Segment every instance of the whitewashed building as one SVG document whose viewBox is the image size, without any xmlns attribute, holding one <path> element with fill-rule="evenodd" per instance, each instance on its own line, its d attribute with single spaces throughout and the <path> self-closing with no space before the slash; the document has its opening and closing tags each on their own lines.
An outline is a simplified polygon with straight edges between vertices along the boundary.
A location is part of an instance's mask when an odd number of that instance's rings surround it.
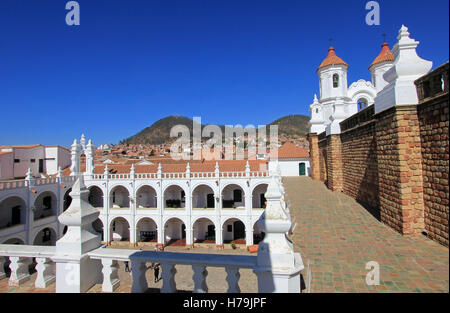
<svg viewBox="0 0 450 313">
<path fill-rule="evenodd" d="M 381 51 L 369 67 L 371 74 L 371 81 L 366 81 L 361 79 L 353 83 L 348 88 L 347 77 L 347 72 L 349 65 L 337 56 L 334 48 L 330 46 L 327 57 L 323 61 L 317 70 L 319 76 L 320 98 L 319 100 L 315 94 L 313 102 L 310 106 L 310 112 L 311 116 L 310 123 L 310 132 L 319 134 L 326 131 L 326 135 L 340 133 L 340 128 L 339 123 L 350 116 L 367 107 L 374 104 L 378 92 L 382 90 L 387 84 L 383 74 L 393 66 L 394 57 L 387 43 L 383 43 Z"/>
<path fill-rule="evenodd" d="M 8 182 L 0 185 L 0 243 L 8 242 L 32 244 L 36 242 L 36 229 L 42 226 L 49 228 L 52 234 L 51 239 L 44 242 L 52 243 L 64 233 L 55 218 L 70 205 L 70 189 L 74 177 L 79 174 L 83 174 L 85 184 L 90 191 L 89 203 L 100 211 L 99 219 L 93 224 L 95 230 L 102 233 L 102 240 L 106 243 L 117 241 L 125 241 L 134 246 L 141 241 L 150 241 L 160 246 L 177 240 L 179 244 L 191 245 L 205 242 L 215 244 L 218 248 L 232 241 L 250 246 L 262 239 L 262 234 L 256 223 L 263 212 L 266 202 L 264 195 L 268 186 L 269 176 L 267 161 L 256 160 L 248 161 L 229 160 L 211 161 L 194 161 L 188 163 L 140 165 L 128 164 L 94 164 L 94 147 L 91 141 L 83 145 L 74 140 L 71 152 L 71 167 L 59 172 L 55 177 L 46 180 L 33 178 L 30 170 L 25 181 Z M 86 164 L 80 165 L 81 155 L 85 155 Z"/>
<path fill-rule="evenodd" d="M 64 168 L 70 165 L 71 160 L 70 155 L 70 151 L 66 148 L 57 145 L 51 146 L 38 145 L 24 145 L 0 146 L 0 180 L 7 180 L 25 177 L 29 168 L 34 177 L 40 177 L 43 175 L 54 175 L 57 173 L 58 167 Z"/>
<path fill-rule="evenodd" d="M 269 170 L 275 171 L 278 166 L 282 177 L 303 176 L 311 176 L 310 157 L 308 149 L 302 148 L 294 144 L 288 140 L 280 147 L 275 152 L 270 154 L 269 166 Z"/>
</svg>

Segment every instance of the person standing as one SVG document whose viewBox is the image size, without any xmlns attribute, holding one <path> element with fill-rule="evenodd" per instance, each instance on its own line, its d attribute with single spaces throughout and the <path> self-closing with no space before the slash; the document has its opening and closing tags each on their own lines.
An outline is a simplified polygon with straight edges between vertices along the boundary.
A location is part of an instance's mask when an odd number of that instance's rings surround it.
<svg viewBox="0 0 450 313">
<path fill-rule="evenodd" d="M 130 272 L 129 263 L 128 261 L 124 261 L 125 267 L 125 272 Z"/>
<path fill-rule="evenodd" d="M 158 262 L 154 267 L 154 282 L 156 283 L 159 279 L 160 264 Z"/>
</svg>

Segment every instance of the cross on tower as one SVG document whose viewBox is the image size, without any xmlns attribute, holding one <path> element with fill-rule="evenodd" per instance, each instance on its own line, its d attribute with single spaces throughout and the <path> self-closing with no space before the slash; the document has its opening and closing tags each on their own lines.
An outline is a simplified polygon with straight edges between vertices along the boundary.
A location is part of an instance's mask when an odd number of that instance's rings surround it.
<svg viewBox="0 0 450 313">
<path fill-rule="evenodd" d="M 382 35 L 384 39 L 384 42 L 386 42 L 386 33 L 383 33 Z"/>
<path fill-rule="evenodd" d="M 333 38 L 329 38 L 330 46 L 332 46 L 332 44 Z"/>
</svg>

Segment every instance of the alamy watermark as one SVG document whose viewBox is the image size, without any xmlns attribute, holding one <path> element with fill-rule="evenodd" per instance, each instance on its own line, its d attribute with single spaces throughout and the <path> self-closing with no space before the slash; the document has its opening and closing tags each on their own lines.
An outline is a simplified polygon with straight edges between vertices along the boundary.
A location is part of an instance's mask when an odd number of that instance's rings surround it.
<svg viewBox="0 0 450 313">
<path fill-rule="evenodd" d="M 376 1 L 369 1 L 368 3 L 367 1 L 365 8 L 367 10 L 371 10 L 366 14 L 366 18 L 365 20 L 367 25 L 371 26 L 374 25 L 380 25 L 380 6 L 378 2 Z"/>
<path fill-rule="evenodd" d="M 378 262 L 374 261 L 370 261 L 366 263 L 365 269 L 370 271 L 366 274 L 366 284 L 370 286 L 373 286 L 380 285 L 380 266 Z"/>
<path fill-rule="evenodd" d="M 243 160 L 258 154 L 270 155 L 273 159 L 277 157 L 278 141 L 278 125 L 270 125 L 269 130 L 269 136 L 267 136 L 267 125 L 259 125 L 257 129 L 253 124 L 245 127 L 241 125 L 227 125 L 223 127 L 216 125 L 207 125 L 202 128 L 201 117 L 194 117 L 192 129 L 192 143 L 191 140 L 191 130 L 185 125 L 177 125 L 173 127 L 170 132 L 170 137 L 179 137 L 170 145 L 170 153 L 173 160 L 188 160 L 192 159 L 197 160 L 209 160 L 216 159 L 220 156 L 226 160 Z M 204 138 L 208 138 L 208 140 L 202 140 Z M 247 151 L 247 157 L 244 155 Z"/>
<path fill-rule="evenodd" d="M 68 3 L 67 1 L 65 8 L 66 10 L 70 10 L 71 11 L 67 12 L 65 20 L 67 25 L 70 26 L 75 26 L 73 25 L 79 26 L 80 24 L 80 6 L 78 2 L 76 1 L 69 1 Z"/>
</svg>

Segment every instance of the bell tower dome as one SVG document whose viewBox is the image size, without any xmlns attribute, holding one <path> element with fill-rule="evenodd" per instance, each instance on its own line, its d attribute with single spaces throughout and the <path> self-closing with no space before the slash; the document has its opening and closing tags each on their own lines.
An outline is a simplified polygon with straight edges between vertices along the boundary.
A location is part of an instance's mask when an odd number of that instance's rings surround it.
<svg viewBox="0 0 450 313">
<path fill-rule="evenodd" d="M 349 65 L 336 55 L 334 47 L 330 46 L 327 57 L 323 61 L 317 70 L 319 76 L 320 88 L 320 99 L 323 100 L 330 98 L 343 97 L 347 97 L 347 70 Z"/>
<path fill-rule="evenodd" d="M 384 73 L 388 70 L 393 66 L 394 56 L 391 51 L 388 44 L 385 41 L 382 45 L 381 53 L 377 56 L 369 67 L 369 69 L 371 72 L 372 79 L 372 83 L 376 89 L 377 93 L 383 89 L 388 83 L 383 77 Z"/>
</svg>

